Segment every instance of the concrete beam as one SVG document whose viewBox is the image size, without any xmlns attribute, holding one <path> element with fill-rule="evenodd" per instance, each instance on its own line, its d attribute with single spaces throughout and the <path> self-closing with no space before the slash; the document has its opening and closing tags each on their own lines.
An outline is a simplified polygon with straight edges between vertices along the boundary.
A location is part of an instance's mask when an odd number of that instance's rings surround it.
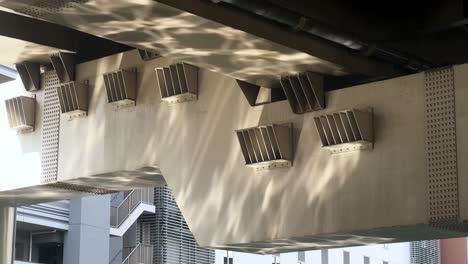
<svg viewBox="0 0 468 264">
<path fill-rule="evenodd" d="M 371 58 L 355 53 L 339 45 L 318 37 L 299 33 L 290 28 L 283 27 L 249 13 L 240 11 L 222 4 L 215 4 L 209 1 L 197 1 L 171 0 L 153 0 L 167 5 L 196 15 L 234 28 L 294 49 L 342 66 L 350 72 L 361 74 L 374 77 L 394 77 L 402 74 L 400 71 L 396 70 L 392 64 L 377 61 Z"/>
</svg>

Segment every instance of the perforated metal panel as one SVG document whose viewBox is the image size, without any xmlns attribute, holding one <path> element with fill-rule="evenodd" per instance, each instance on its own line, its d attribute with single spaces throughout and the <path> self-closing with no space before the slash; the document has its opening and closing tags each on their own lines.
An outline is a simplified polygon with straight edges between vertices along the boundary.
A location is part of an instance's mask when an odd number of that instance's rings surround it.
<svg viewBox="0 0 468 264">
<path fill-rule="evenodd" d="M 427 156 L 429 199 L 429 213 L 430 221 L 433 225 L 444 226 L 458 223 L 459 219 L 458 182 L 457 169 L 457 154 L 456 141 L 455 108 L 454 73 L 452 67 L 426 72 L 425 77 L 426 123 L 427 133 L 426 138 Z"/>
<path fill-rule="evenodd" d="M 81 4 L 88 2 L 90 1 L 88 0 L 34 0 L 29 3 L 27 7 L 21 8 L 16 8 L 13 10 L 33 17 L 42 17 L 49 13 L 57 13 L 63 10 L 63 9 L 72 7 Z"/>
<path fill-rule="evenodd" d="M 68 190 L 73 192 L 77 192 L 93 194 L 98 195 L 108 194 L 115 193 L 116 191 L 100 188 L 93 187 L 89 186 L 72 184 L 68 183 L 60 182 L 57 182 L 53 183 L 47 184 L 48 187 L 52 188 Z"/>
<path fill-rule="evenodd" d="M 60 107 L 57 89 L 60 85 L 59 80 L 55 72 L 56 71 L 49 71 L 41 74 L 41 86 L 44 92 L 43 121 L 42 152 L 42 183 L 49 183 L 57 180 L 58 164 L 59 138 L 60 118 Z"/>
</svg>

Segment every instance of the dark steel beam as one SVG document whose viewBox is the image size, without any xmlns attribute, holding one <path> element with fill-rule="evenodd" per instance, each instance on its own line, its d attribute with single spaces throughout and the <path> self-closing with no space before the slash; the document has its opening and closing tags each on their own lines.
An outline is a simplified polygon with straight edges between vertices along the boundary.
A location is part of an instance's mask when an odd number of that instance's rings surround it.
<svg viewBox="0 0 468 264">
<path fill-rule="evenodd" d="M 221 3 L 216 4 L 208 1 L 194 0 L 189 1 L 185 0 L 154 0 L 170 6 L 196 15 L 246 32 L 306 53 L 316 57 L 344 67 L 350 72 L 376 77 L 391 77 L 399 75 L 403 73 L 396 69 L 392 64 L 379 61 L 354 53 L 343 47 L 327 40 L 297 32 L 294 29 L 281 26 L 244 11 L 238 10 Z"/>
</svg>

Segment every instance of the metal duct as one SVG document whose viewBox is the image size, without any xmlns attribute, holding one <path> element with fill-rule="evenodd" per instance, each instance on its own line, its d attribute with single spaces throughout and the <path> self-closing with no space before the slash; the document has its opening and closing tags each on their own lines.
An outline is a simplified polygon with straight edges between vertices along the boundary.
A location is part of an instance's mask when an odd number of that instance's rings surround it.
<svg viewBox="0 0 468 264">
<path fill-rule="evenodd" d="M 19 133 L 25 133 L 34 131 L 35 121 L 35 98 L 31 97 L 23 96 L 12 98 L 5 101 L 5 104 L 10 128 L 15 129 Z"/>
<path fill-rule="evenodd" d="M 185 63 L 177 63 L 168 67 L 156 68 L 156 73 L 158 81 L 160 93 L 163 101 L 170 103 L 179 103 L 189 101 L 196 100 L 198 96 L 198 67 Z"/>
<path fill-rule="evenodd" d="M 319 75 L 315 74 L 311 72 L 306 72 L 298 75 L 285 77 L 281 78 L 280 82 L 284 92 L 293 112 L 297 114 L 301 114 L 308 112 L 324 109 L 325 107 L 325 96 L 323 86 L 323 77 Z"/>
<path fill-rule="evenodd" d="M 291 167 L 293 158 L 292 143 L 292 124 L 279 125 L 275 124 L 261 126 L 238 130 L 236 132 L 244 158 L 246 162 L 246 165 L 260 170 L 285 167 Z"/>
<path fill-rule="evenodd" d="M 372 109 L 350 109 L 331 114 L 314 117 L 315 124 L 322 143 L 323 147 L 330 150 L 333 153 L 338 153 L 357 150 L 369 149 L 373 147 L 374 138 L 373 127 L 373 114 Z"/>
</svg>

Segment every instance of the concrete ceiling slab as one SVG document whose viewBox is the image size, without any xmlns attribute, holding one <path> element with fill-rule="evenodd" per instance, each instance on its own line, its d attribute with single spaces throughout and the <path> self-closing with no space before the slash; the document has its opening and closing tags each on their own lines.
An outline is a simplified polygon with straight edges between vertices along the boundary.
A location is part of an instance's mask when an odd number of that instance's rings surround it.
<svg viewBox="0 0 468 264">
<path fill-rule="evenodd" d="M 134 47 L 156 50 L 163 56 L 169 56 L 181 61 L 189 62 L 214 71 L 223 73 L 229 76 L 266 86 L 271 86 L 273 82 L 277 82 L 278 76 L 291 74 L 308 70 L 323 74 L 338 76 L 346 75 L 350 73 L 366 73 L 371 76 L 378 71 L 385 72 L 389 69 L 365 59 L 360 61 L 357 56 L 344 52 L 337 52 L 337 47 L 322 45 L 322 42 L 313 42 L 310 47 L 312 52 L 306 53 L 245 32 L 166 5 L 155 1 L 147 0 L 138 1 L 130 0 L 109 1 L 105 0 L 75 1 L 53 1 L 57 4 L 46 4 L 47 1 L 36 1 L 32 5 L 30 1 L 22 0 L 0 0 L 0 5 L 11 10 L 72 28 Z M 300 39 L 291 39 L 291 46 Z M 244 23 L 254 23 L 246 19 Z M 276 34 L 272 27 L 271 34 Z M 260 25 L 251 25 L 256 27 Z"/>
</svg>

